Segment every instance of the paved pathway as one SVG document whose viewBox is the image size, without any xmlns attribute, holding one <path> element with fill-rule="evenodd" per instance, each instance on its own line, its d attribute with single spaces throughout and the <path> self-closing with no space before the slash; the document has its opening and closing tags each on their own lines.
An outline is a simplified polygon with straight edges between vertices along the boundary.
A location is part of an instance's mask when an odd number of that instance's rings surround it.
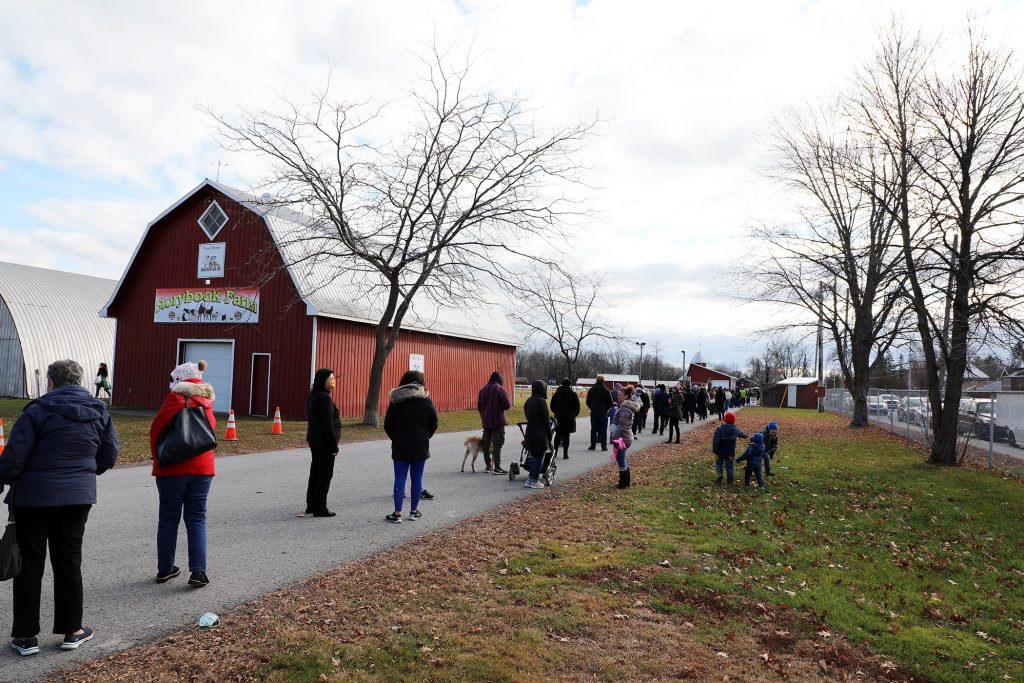
<svg viewBox="0 0 1024 683">
<path fill-rule="evenodd" d="M 100 656 L 132 647 L 197 621 L 204 611 L 220 612 L 343 563 L 363 558 L 422 534 L 480 514 L 512 499 L 544 493 L 523 488 L 524 474 L 515 481 L 482 473 L 482 457 L 476 474 L 460 473 L 464 437 L 478 432 L 436 434 L 424 484 L 438 498 L 421 503 L 422 520 L 393 525 L 382 519 L 391 510 L 390 493 L 393 482 L 389 441 L 371 441 L 342 446 L 328 503 L 339 515 L 328 519 L 297 517 L 303 510 L 309 456 L 305 449 L 219 458 L 208 509 L 209 587 L 196 590 L 187 587 L 187 555 L 184 526 L 179 530 L 178 563 L 183 569 L 182 576 L 164 585 L 155 584 L 155 532 L 157 521 L 157 494 L 148 466 L 116 468 L 99 478 L 99 504 L 93 508 L 86 530 L 83 566 L 85 585 L 85 621 L 96 630 L 96 637 L 76 652 L 59 651 L 60 636 L 47 634 L 52 620 L 52 590 L 49 577 L 44 577 L 41 654 L 23 659 L 6 646 L 12 608 L 10 583 L 0 586 L 0 632 L 4 645 L 0 655 L 0 681 L 22 683 L 37 679 L 73 660 Z M 581 418 L 568 460 L 558 460 L 559 481 L 599 466 L 609 467 L 609 481 L 614 479 L 607 452 L 586 450 L 590 418 Z M 518 430 L 511 425 L 503 460 L 518 459 Z M 638 443 L 641 448 L 663 441 L 644 433 Z"/>
</svg>

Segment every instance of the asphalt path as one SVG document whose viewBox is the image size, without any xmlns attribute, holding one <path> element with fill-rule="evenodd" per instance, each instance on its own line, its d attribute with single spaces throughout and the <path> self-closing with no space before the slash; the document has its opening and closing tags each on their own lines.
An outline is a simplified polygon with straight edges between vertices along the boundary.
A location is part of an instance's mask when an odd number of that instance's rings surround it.
<svg viewBox="0 0 1024 683">
<path fill-rule="evenodd" d="M 545 491 L 524 489 L 525 473 L 515 480 L 483 473 L 482 457 L 477 460 L 477 473 L 461 473 L 464 439 L 478 432 L 436 434 L 433 439 L 423 484 L 437 499 L 421 503 L 422 520 L 393 525 L 383 520 L 392 509 L 393 474 L 388 440 L 342 444 L 329 496 L 329 507 L 339 513 L 333 518 L 301 517 L 309 468 L 308 450 L 293 450 L 217 458 L 217 473 L 208 500 L 208 574 L 212 584 L 199 590 L 188 587 L 185 524 L 180 527 L 176 561 L 183 575 L 163 585 L 155 584 L 156 560 L 157 492 L 148 466 L 116 468 L 98 478 L 98 504 L 91 511 L 84 544 L 85 624 L 95 628 L 96 637 L 76 651 L 60 651 L 61 636 L 48 634 L 52 621 L 52 586 L 49 567 L 43 583 L 40 654 L 23 658 L 5 645 L 0 653 L 0 681 L 22 683 L 36 679 L 79 659 L 100 657 L 144 643 L 197 621 L 204 612 L 219 613 L 338 565 L 369 556 L 423 534 L 481 514 L 501 504 Z M 556 483 L 597 467 L 606 466 L 610 482 L 617 480 L 607 452 L 588 451 L 589 417 L 580 419 L 567 460 L 559 459 Z M 12 610 L 10 583 L 0 588 L 0 633 L 9 634 Z M 513 425 L 506 428 L 507 443 L 502 455 L 503 467 L 520 456 L 518 429 Z M 645 432 L 631 452 L 664 441 Z M 684 433 L 697 426 L 682 424 Z"/>
</svg>

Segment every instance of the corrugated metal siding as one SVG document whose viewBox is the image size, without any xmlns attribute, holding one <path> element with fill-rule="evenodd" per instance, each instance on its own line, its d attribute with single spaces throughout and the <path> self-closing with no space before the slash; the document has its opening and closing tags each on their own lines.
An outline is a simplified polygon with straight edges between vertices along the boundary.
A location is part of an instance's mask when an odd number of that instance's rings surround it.
<svg viewBox="0 0 1024 683">
<path fill-rule="evenodd" d="M 28 397 L 34 398 L 46 391 L 46 368 L 55 360 L 70 358 L 81 364 L 84 370 L 83 385 L 90 389 L 100 361 L 110 364 L 111 380 L 116 386 L 116 368 L 111 364 L 114 345 L 114 321 L 100 318 L 97 313 L 113 292 L 116 281 L 65 272 L 0 262 L 0 295 L 4 299 L 20 340 L 25 378 L 24 387 Z M 35 376 L 38 369 L 39 383 Z"/>
<path fill-rule="evenodd" d="M 285 418 L 305 418 L 305 400 L 309 390 L 312 325 L 287 273 L 279 269 L 268 281 L 266 274 L 283 266 L 279 254 L 273 246 L 262 218 L 215 190 L 207 186 L 153 224 L 130 269 L 125 274 L 108 313 L 118 320 L 116 347 L 119 380 L 114 383 L 114 404 L 151 409 L 158 407 L 167 390 L 167 374 L 175 366 L 178 339 L 235 339 L 233 394 L 234 409 L 239 416 L 248 412 L 253 352 L 272 354 L 271 406 L 279 405 Z M 154 291 L 159 288 L 198 287 L 207 286 L 196 276 L 199 243 L 226 242 L 225 277 L 212 280 L 210 286 L 227 287 L 260 286 L 260 322 L 256 324 L 154 324 Z M 229 216 L 229 221 L 214 240 L 209 240 L 196 221 L 214 198 Z"/>
<path fill-rule="evenodd" d="M 382 416 L 387 406 L 389 389 L 397 385 L 401 376 L 408 368 L 410 354 L 424 355 L 426 384 L 438 410 L 476 409 L 478 391 L 487 381 L 491 372 L 498 370 L 506 380 L 506 385 L 511 387 L 514 374 L 515 347 L 426 334 L 412 331 L 402 331 L 385 365 L 383 387 L 379 407 Z M 372 327 L 366 324 L 323 318 L 318 319 L 317 353 L 317 367 L 330 367 L 339 379 L 334 398 L 342 414 L 347 417 L 362 416 L 364 408 L 374 344 Z"/>
<path fill-rule="evenodd" d="M 21 349 L 21 342 L 18 336 L 14 321 L 4 300 L 0 294 L 0 396 L 6 397 L 21 398 L 26 397 L 24 360 Z"/>
</svg>

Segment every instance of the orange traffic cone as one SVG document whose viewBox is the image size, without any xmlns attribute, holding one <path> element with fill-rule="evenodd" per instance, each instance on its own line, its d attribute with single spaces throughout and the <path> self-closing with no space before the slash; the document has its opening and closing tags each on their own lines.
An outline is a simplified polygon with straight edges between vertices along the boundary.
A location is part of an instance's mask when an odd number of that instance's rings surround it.
<svg viewBox="0 0 1024 683">
<path fill-rule="evenodd" d="M 4 420 L 0 419 L 0 454 L 2 454 L 4 450 L 5 446 L 4 430 L 3 425 L 3 421 Z"/>
<path fill-rule="evenodd" d="M 283 428 L 281 418 L 280 408 L 276 406 L 274 419 L 271 433 L 274 435 L 283 435 Z"/>
<path fill-rule="evenodd" d="M 225 441 L 238 441 L 235 418 L 233 410 L 229 410 L 229 415 L 228 422 L 224 438 Z"/>
</svg>

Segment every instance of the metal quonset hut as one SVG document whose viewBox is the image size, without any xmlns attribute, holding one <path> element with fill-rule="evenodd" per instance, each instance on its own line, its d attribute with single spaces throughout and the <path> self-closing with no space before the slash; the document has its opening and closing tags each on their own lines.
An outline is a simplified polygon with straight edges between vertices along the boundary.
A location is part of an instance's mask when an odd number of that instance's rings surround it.
<svg viewBox="0 0 1024 683">
<path fill-rule="evenodd" d="M 373 329 L 381 309 L 358 274 L 340 276 L 311 261 L 297 266 L 303 245 L 295 240 L 304 217 L 287 210 L 266 208 L 254 196 L 206 179 L 148 225 L 117 287 L 99 314 L 117 319 L 116 354 L 119 380 L 114 386 L 114 403 L 126 406 L 155 409 L 166 391 L 168 373 L 176 363 L 203 358 L 210 364 L 205 377 L 216 389 L 215 409 L 245 415 L 269 415 L 279 405 L 285 418 L 304 418 L 307 393 L 316 367 L 332 367 L 339 379 L 335 399 L 343 416 L 362 416 L 374 344 Z M 518 340 L 499 306 L 492 302 L 477 305 L 437 301 L 425 296 L 416 299 L 386 364 L 380 410 L 386 409 L 388 391 L 410 367 L 424 370 L 432 397 L 439 410 L 475 408 L 477 391 L 494 369 L 512 379 Z"/>
<path fill-rule="evenodd" d="M 65 272 L 8 263 L 0 263 L 0 396 L 19 398 L 35 398 L 47 392 L 46 369 L 53 361 L 68 358 L 79 362 L 85 371 L 82 383 L 92 391 L 95 372 L 101 362 L 106 362 L 110 369 L 110 379 L 113 384 L 114 321 L 97 318 L 96 311 L 110 296 L 116 281 Z"/>
</svg>

